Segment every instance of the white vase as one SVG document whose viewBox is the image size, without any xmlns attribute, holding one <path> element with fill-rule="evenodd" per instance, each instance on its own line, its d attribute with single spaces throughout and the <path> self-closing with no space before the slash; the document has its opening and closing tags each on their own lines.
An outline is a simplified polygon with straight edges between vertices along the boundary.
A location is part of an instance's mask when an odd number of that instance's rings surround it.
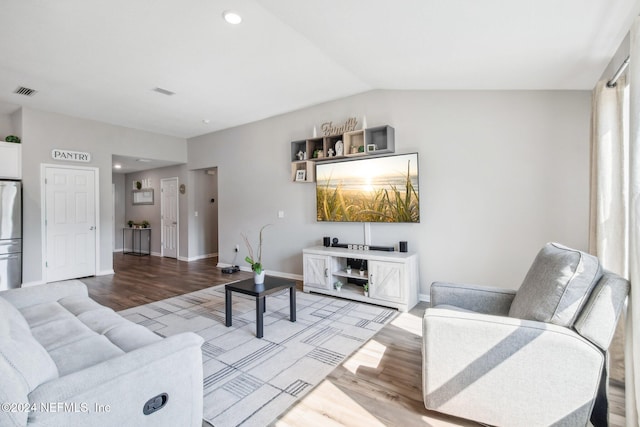
<svg viewBox="0 0 640 427">
<path fill-rule="evenodd" d="M 260 272 L 262 273 L 258 273 L 254 272 L 254 283 L 257 285 L 262 284 L 264 283 L 265 275 L 265 271 L 264 269 Z"/>
</svg>

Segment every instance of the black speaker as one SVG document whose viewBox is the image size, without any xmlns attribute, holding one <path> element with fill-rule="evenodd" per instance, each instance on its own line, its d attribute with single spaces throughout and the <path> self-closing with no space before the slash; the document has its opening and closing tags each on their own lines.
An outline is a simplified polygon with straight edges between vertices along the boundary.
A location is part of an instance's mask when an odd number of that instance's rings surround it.
<svg viewBox="0 0 640 427">
<path fill-rule="evenodd" d="M 408 246 L 407 241 L 400 241 L 399 244 L 399 251 L 402 252 L 408 252 Z"/>
<path fill-rule="evenodd" d="M 331 245 L 330 241 L 331 241 L 330 237 L 323 237 L 323 244 L 325 247 L 329 247 Z"/>
</svg>

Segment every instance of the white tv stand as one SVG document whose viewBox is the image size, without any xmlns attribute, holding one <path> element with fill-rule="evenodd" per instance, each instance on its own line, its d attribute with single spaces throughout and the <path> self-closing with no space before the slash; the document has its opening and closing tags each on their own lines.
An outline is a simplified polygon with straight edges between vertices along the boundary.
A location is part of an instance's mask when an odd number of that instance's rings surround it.
<svg viewBox="0 0 640 427">
<path fill-rule="evenodd" d="M 418 261 L 416 253 L 408 252 L 407 253 L 351 249 L 317 246 L 303 249 L 303 271 L 304 279 L 303 288 L 304 292 L 313 292 L 395 308 L 406 313 L 418 303 Z M 368 261 L 368 270 L 361 276 L 357 267 L 349 273 L 346 272 L 348 258 Z M 369 297 L 365 296 L 362 286 L 347 282 L 349 278 L 367 280 L 369 284 Z M 338 281 L 343 284 L 340 290 L 335 289 L 333 284 Z"/>
</svg>

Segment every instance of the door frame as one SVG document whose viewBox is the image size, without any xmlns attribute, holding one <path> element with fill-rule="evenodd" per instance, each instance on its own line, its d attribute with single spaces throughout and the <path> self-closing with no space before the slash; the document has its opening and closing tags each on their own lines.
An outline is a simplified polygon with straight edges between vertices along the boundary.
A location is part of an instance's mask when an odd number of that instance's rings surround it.
<svg viewBox="0 0 640 427">
<path fill-rule="evenodd" d="M 160 188 L 161 192 L 160 199 L 160 206 L 161 222 L 160 226 L 161 232 L 161 240 L 160 253 L 161 257 L 164 257 L 164 243 L 165 239 L 164 232 L 164 214 L 163 216 L 164 208 L 164 189 L 163 185 L 164 181 L 175 180 L 176 182 L 176 195 L 175 193 L 176 207 L 176 260 L 179 260 L 180 252 L 180 217 L 179 210 L 180 204 L 179 195 L 180 197 L 179 188 L 179 177 L 172 177 L 164 178 L 160 179 Z"/>
<path fill-rule="evenodd" d="M 46 186 L 45 181 L 47 168 L 77 170 L 91 171 L 94 173 L 95 215 L 96 232 L 95 239 L 94 277 L 98 275 L 100 262 L 100 233 L 101 229 L 100 216 L 99 168 L 95 167 L 75 166 L 64 164 L 53 164 L 41 163 L 40 172 L 40 189 L 41 201 L 40 205 L 41 217 L 41 277 L 43 283 L 47 283 L 47 271 L 46 267 L 47 249 L 46 229 L 45 225 L 46 217 Z"/>
</svg>

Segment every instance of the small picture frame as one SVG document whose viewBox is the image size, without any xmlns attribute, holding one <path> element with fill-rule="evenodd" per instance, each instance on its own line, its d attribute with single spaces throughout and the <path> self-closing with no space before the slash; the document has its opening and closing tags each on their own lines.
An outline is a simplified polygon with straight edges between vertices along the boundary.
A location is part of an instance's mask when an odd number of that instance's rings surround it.
<svg viewBox="0 0 640 427">
<path fill-rule="evenodd" d="M 306 170 L 297 170 L 295 180 L 298 181 L 305 181 L 306 179 Z"/>
<path fill-rule="evenodd" d="M 133 205 L 154 205 L 154 189 L 145 189 L 143 190 L 133 190 Z"/>
</svg>

